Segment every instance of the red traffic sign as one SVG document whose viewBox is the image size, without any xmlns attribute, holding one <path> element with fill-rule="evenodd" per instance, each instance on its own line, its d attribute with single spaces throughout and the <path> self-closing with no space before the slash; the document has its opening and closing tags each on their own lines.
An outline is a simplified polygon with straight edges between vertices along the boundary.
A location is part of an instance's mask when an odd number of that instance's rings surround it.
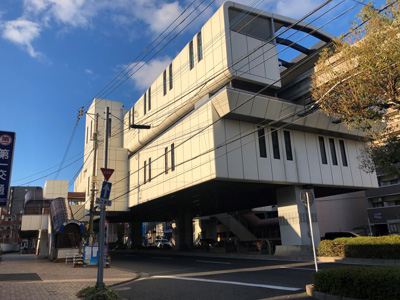
<svg viewBox="0 0 400 300">
<path fill-rule="evenodd" d="M 106 181 L 108 181 L 112 174 L 113 174 L 114 170 L 115 169 L 101 168 L 101 170 Z"/>
</svg>

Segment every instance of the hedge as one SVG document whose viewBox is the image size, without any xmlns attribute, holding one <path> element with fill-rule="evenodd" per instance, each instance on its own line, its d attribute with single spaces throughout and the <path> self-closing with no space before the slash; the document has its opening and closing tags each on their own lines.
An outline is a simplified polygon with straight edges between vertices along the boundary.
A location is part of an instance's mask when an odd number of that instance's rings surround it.
<svg viewBox="0 0 400 300">
<path fill-rule="evenodd" d="M 394 236 L 366 237 L 344 238 L 339 238 L 332 240 L 325 240 L 321 241 L 318 247 L 318 256 L 333 256 L 357 258 L 380 259 L 400 259 L 400 236 L 396 235 Z"/>
<path fill-rule="evenodd" d="M 350 266 L 348 267 L 333 268 L 321 270 L 313 274 L 313 278 L 314 290 L 332 295 L 357 299 L 383 300 L 400 299 L 400 266 L 380 267 Z"/>
</svg>

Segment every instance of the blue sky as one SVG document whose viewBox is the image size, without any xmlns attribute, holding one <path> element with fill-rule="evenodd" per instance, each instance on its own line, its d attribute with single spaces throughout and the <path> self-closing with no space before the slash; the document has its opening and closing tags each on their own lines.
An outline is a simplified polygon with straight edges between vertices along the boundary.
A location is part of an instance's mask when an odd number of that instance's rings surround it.
<svg viewBox="0 0 400 300">
<path fill-rule="evenodd" d="M 62 160 L 77 120 L 80 107 L 88 105 L 101 90 L 132 61 L 191 3 L 187 13 L 200 5 L 187 21 L 204 9 L 203 13 L 172 42 L 145 66 L 106 98 L 123 102 L 126 109 L 130 108 L 149 85 L 224 1 L 199 0 L 175 1 L 161 0 L 155 1 L 144 0 L 0 0 L 0 99 L 1 107 L 0 130 L 17 132 L 11 186 L 44 186 L 45 179 L 55 179 L 58 168 Z M 253 1 L 237 1 L 244 4 L 295 18 L 300 18 L 324 2 L 317 0 L 257 0 Z M 356 8 L 322 28 L 335 36 L 345 32 L 361 6 L 354 0 L 332 2 L 322 10 L 328 12 L 314 23 L 313 17 L 307 19 L 317 25 L 323 24 L 356 4 Z M 57 178 L 71 181 L 83 163 L 84 137 L 84 119 L 77 128 L 64 165 Z"/>
</svg>

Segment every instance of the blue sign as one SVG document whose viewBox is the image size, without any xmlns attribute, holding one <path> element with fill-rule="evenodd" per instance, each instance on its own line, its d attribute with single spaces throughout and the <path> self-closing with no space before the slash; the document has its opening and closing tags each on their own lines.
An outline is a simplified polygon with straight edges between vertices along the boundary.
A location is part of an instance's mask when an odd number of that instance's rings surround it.
<svg viewBox="0 0 400 300">
<path fill-rule="evenodd" d="M 101 199 L 105 199 L 108 200 L 110 196 L 110 193 L 112 184 L 111 182 L 103 181 L 100 197 Z"/>
<path fill-rule="evenodd" d="M 13 132 L 0 131 L 0 206 L 6 206 L 8 197 L 10 184 L 12 167 L 14 147 L 15 143 L 15 133 Z"/>
<path fill-rule="evenodd" d="M 97 246 L 84 246 L 84 253 L 83 260 L 85 264 L 90 265 L 97 265 L 98 263 L 99 251 L 99 247 Z M 104 245 L 104 253 L 107 253 L 107 247 L 108 246 Z"/>
</svg>

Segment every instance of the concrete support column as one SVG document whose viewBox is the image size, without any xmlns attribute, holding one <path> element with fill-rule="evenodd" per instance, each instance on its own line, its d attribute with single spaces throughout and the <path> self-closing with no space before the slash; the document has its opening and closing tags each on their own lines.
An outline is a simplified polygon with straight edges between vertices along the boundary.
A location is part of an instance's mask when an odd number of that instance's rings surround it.
<svg viewBox="0 0 400 300">
<path fill-rule="evenodd" d="M 214 239 L 216 242 L 218 237 L 217 232 L 217 221 L 215 217 L 204 217 L 200 219 L 201 234 L 202 238 Z"/>
<path fill-rule="evenodd" d="M 131 248 L 136 248 L 141 246 L 142 244 L 142 222 L 136 221 L 134 221 L 130 223 L 130 228 L 131 244 Z"/>
<path fill-rule="evenodd" d="M 307 207 L 300 201 L 300 191 L 304 189 L 300 186 L 288 186 L 277 190 L 277 198 L 279 222 L 281 236 L 282 246 L 277 248 L 276 254 L 279 255 L 303 254 L 312 255 L 312 246 L 311 237 Z M 317 246 L 320 241 L 320 233 L 317 218 L 317 213 L 316 206 L 314 203 L 311 207 L 311 214 L 315 245 Z M 313 193 L 313 189 L 309 190 Z"/>
<path fill-rule="evenodd" d="M 173 237 L 175 242 L 174 246 L 178 249 L 182 250 L 191 249 L 193 248 L 193 214 L 190 212 L 179 212 L 179 214 L 175 221 L 175 228 L 173 228 Z"/>
<path fill-rule="evenodd" d="M 48 256 L 49 249 L 48 248 L 48 232 L 46 231 L 41 230 L 41 235 L 39 249 L 38 255 L 41 257 L 47 258 Z"/>
</svg>

